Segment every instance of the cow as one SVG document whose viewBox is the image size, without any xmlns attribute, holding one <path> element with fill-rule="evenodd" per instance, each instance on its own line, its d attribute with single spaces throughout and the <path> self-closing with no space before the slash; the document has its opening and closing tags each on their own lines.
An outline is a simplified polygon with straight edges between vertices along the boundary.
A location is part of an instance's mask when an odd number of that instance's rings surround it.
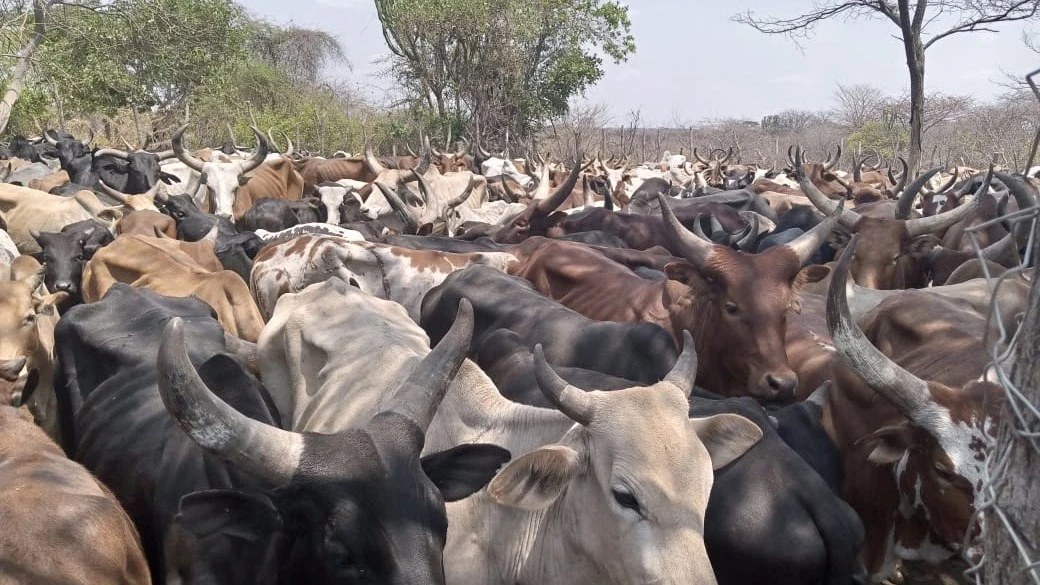
<svg viewBox="0 0 1040 585">
<path fill-rule="evenodd" d="M 20 254 L 14 242 L 6 231 L 6 224 L 1 214 L 0 216 L 0 266 L 9 266 L 14 259 L 20 255 Z"/>
<path fill-rule="evenodd" d="M 912 289 L 886 299 L 857 324 L 851 316 L 846 294 L 850 265 L 858 243 L 859 235 L 853 237 L 838 263 L 828 292 L 827 324 L 839 357 L 832 364 L 833 387 L 827 405 L 826 419 L 832 421 L 828 429 L 845 459 L 844 496 L 864 521 L 866 535 L 861 557 L 873 583 L 892 576 L 900 558 L 937 563 L 960 553 L 970 561 L 978 557 L 977 541 L 981 529 L 976 517 L 986 472 L 987 451 L 994 442 L 993 432 L 1003 403 L 1004 389 L 984 376 L 990 357 L 983 343 L 987 320 L 968 305 Z"/>
<path fill-rule="evenodd" d="M 205 193 L 201 202 L 205 204 L 205 209 L 211 209 L 217 216 L 233 217 L 239 187 L 251 180 L 244 176 L 260 166 L 264 162 L 268 152 L 267 141 L 257 128 L 252 128 L 257 140 L 257 149 L 251 158 L 244 161 L 230 162 L 211 162 L 200 160 L 186 150 L 183 143 L 183 135 L 187 128 L 186 124 L 176 130 L 172 137 L 172 145 L 174 153 L 180 161 L 205 179 L 202 183 L 205 187 Z"/>
<path fill-rule="evenodd" d="M 427 153 L 420 165 L 407 173 L 394 170 L 383 171 L 374 183 L 379 192 L 373 191 L 361 208 L 361 212 L 371 219 L 383 219 L 393 229 L 399 232 L 417 233 L 421 230 L 433 230 L 443 223 L 446 208 L 467 203 L 473 207 L 479 207 L 487 198 L 487 182 L 482 176 L 467 172 L 458 172 L 441 175 L 437 169 L 431 167 Z M 409 183 L 417 183 L 416 192 L 409 188 Z M 384 217 L 396 210 L 396 215 Z"/>
<path fill-rule="evenodd" d="M 79 191 L 72 197 L 61 197 L 18 186 L 0 184 L 0 211 L 4 216 L 8 224 L 8 232 L 18 248 L 24 254 L 40 253 L 41 247 L 30 234 L 30 229 L 42 232 L 57 232 L 67 225 L 80 221 L 95 219 L 103 220 L 106 226 L 123 216 L 120 210 L 107 207 L 100 202 L 95 194 L 89 191 Z"/>
<path fill-rule="evenodd" d="M 667 331 L 652 323 L 627 323 L 594 321 L 542 295 L 526 280 L 504 274 L 490 267 L 477 265 L 454 273 L 428 292 L 422 302 L 420 324 L 433 340 L 440 339 L 450 324 L 450 307 L 464 297 L 473 304 L 477 321 L 471 353 L 475 352 L 500 328 L 516 332 L 530 346 L 541 342 L 551 363 L 556 366 L 585 368 L 642 383 L 652 383 L 659 380 L 674 364 L 678 352 Z"/>
<path fill-rule="evenodd" d="M 69 174 L 63 170 L 59 170 L 46 175 L 37 177 L 30 180 L 27 184 L 29 188 L 49 193 L 54 189 L 70 182 Z M 6 181 L 15 185 L 16 181 Z"/>
<path fill-rule="evenodd" d="M 0 577 L 4 582 L 76 585 L 91 585 L 101 583 L 116 585 L 148 585 L 152 583 L 138 535 L 130 519 L 108 489 L 79 464 L 69 460 L 59 446 L 21 412 L 5 404 L 0 404 L 0 467 L 5 470 L 0 476 L 0 513 L 5 529 L 0 536 L 0 547 L 4 557 Z"/>
<path fill-rule="evenodd" d="M 323 235 L 339 237 L 351 241 L 365 241 L 365 237 L 360 232 L 325 223 L 304 223 L 276 232 L 271 232 L 261 229 L 254 231 L 255 235 L 265 244 L 280 240 L 290 239 L 305 235 Z"/>
<path fill-rule="evenodd" d="M 211 306 L 220 322 L 230 333 L 247 341 L 255 342 L 263 325 L 263 319 L 243 279 L 237 274 L 228 270 L 214 271 L 205 267 L 190 255 L 172 245 L 177 240 L 164 240 L 131 234 L 122 235 L 106 247 L 97 252 L 86 265 L 83 274 L 83 299 L 89 303 L 98 301 L 113 284 L 121 282 L 172 296 L 195 295 Z"/>
<path fill-rule="evenodd" d="M 37 162 L 24 167 L 12 170 L 2 181 L 14 185 L 27 186 L 34 181 L 52 176 L 63 179 L 68 183 L 69 177 L 67 172 L 61 169 L 55 170 L 51 168 L 46 164 L 41 162 Z"/>
<path fill-rule="evenodd" d="M 424 433 L 469 341 L 464 320 L 449 341 L 429 354 L 413 371 L 382 391 L 393 395 L 373 417 L 336 433 L 324 434 L 303 428 L 281 429 L 264 390 L 244 367 L 257 351 L 224 334 L 198 299 L 175 299 L 118 284 L 101 302 L 71 310 L 59 330 L 70 410 L 69 425 L 76 428 L 71 451 L 119 496 L 138 525 L 156 583 L 213 582 L 241 585 L 260 582 L 314 584 L 372 578 L 382 583 L 444 583 L 441 556 L 446 522 L 443 501 L 463 497 L 480 488 L 508 455 L 500 448 L 473 445 L 419 459 Z"/>
<path fill-rule="evenodd" d="M 258 229 L 274 232 L 281 231 L 302 223 L 315 223 L 323 221 L 322 206 L 320 199 L 312 198 L 291 201 L 278 198 L 263 197 L 255 201 L 251 207 L 238 217 L 236 224 L 237 229 L 244 231 L 254 231 Z"/>
<path fill-rule="evenodd" d="M 480 166 L 482 175 L 488 179 L 489 181 L 497 177 L 507 177 L 517 182 L 524 189 L 532 189 L 535 185 L 534 179 L 519 171 L 512 160 L 495 157 L 491 157 L 483 161 Z"/>
<path fill-rule="evenodd" d="M 30 234 L 40 246 L 45 273 L 44 283 L 49 291 L 56 292 L 62 291 L 68 294 L 67 303 L 76 304 L 82 301 L 80 288 L 83 266 L 94 254 L 100 248 L 112 242 L 113 236 L 105 224 L 92 219 L 67 225 L 59 232 L 55 233 L 30 230 Z"/>
<path fill-rule="evenodd" d="M 421 251 L 362 241 L 351 241 L 332 236 L 316 235 L 303 235 L 266 246 L 255 258 L 249 284 L 263 316 L 270 317 L 280 296 L 290 292 L 297 292 L 312 284 L 336 277 L 376 297 L 395 301 L 403 306 L 414 321 L 419 322 L 420 305 L 425 294 L 454 271 L 478 264 L 504 271 L 509 263 L 515 261 L 514 255 L 501 252 L 479 252 L 463 254 L 434 251 Z"/>
<path fill-rule="evenodd" d="M 756 443 L 762 433 L 746 419 L 730 415 L 689 420 L 687 398 L 697 359 L 689 346 L 662 381 L 651 387 L 585 395 L 579 390 L 558 384 L 538 348 L 545 390 L 561 404 L 560 412 L 509 403 L 471 362 L 464 362 L 427 431 L 426 450 L 460 446 L 475 440 L 492 441 L 521 456 L 497 474 L 488 487 L 467 500 L 448 504 L 448 539 L 444 554 L 447 581 L 462 584 L 603 582 L 605 569 L 591 568 L 604 559 L 613 559 L 614 574 L 638 574 L 662 582 L 715 582 L 699 531 L 711 480 L 711 467 L 722 467 Z M 414 363 L 425 354 L 426 337 L 399 305 L 371 297 L 336 278 L 282 298 L 261 342 L 259 357 L 263 375 L 284 421 L 330 429 L 371 414 L 385 399 L 378 386 L 350 374 L 378 346 L 385 360 L 372 377 Z M 531 513 L 536 516 L 535 540 L 524 544 L 520 562 L 503 562 L 520 544 L 515 524 Z M 623 535 L 634 522 L 651 534 L 649 540 L 598 541 L 597 534 Z M 568 538 L 568 568 L 549 564 L 551 551 L 564 543 L 538 540 L 544 538 Z M 645 437 L 649 428 L 661 429 L 675 449 L 656 449 Z M 475 318 L 466 300 L 458 302 L 460 317 Z M 335 332 L 350 330 L 357 336 L 346 346 Z M 581 518 L 602 518 L 611 528 L 586 524 Z M 669 490 L 670 496 L 645 487 L 651 483 Z M 612 470 L 612 463 L 626 467 L 624 478 Z M 634 547 L 651 562 L 643 563 L 630 550 Z M 289 374 L 288 365 L 293 363 L 298 375 Z M 546 514 L 536 511 L 552 506 L 555 510 Z M 484 268 L 478 265 L 453 276 Z M 664 506 L 669 513 L 649 513 Z M 453 338 L 450 329 L 440 344 Z"/>
<path fill-rule="evenodd" d="M 115 225 L 115 231 L 117 235 L 125 233 L 149 236 L 156 235 L 156 228 L 165 235 L 171 238 L 177 238 L 177 225 L 172 217 L 158 211 L 146 210 L 134 211 L 123 216 Z"/>
<path fill-rule="evenodd" d="M 52 438 L 59 438 L 57 413 L 55 409 L 53 384 L 54 328 L 58 320 L 57 306 L 66 300 L 67 292 L 47 293 L 39 288 L 43 282 L 43 268 L 31 258 L 17 259 L 10 267 L 0 265 L 0 404 L 26 404 L 36 423 Z"/>
<path fill-rule="evenodd" d="M 934 168 L 911 182 L 899 196 L 894 218 L 871 216 L 862 211 L 843 210 L 840 220 L 841 226 L 850 232 L 862 234 L 865 242 L 853 263 L 852 273 L 855 281 L 862 286 L 881 289 L 921 288 L 927 284 L 924 261 L 939 242 L 938 235 L 973 212 L 975 205 L 966 205 L 935 216 L 920 218 L 910 218 L 912 203 L 923 184 L 939 170 Z M 800 150 L 797 154 L 799 185 L 816 208 L 826 214 L 831 214 L 838 205 L 817 188 L 802 165 Z M 843 232 L 839 231 L 835 233 L 840 237 Z"/>
<path fill-rule="evenodd" d="M 98 178 L 98 173 L 94 169 L 94 161 L 93 154 L 88 145 L 93 141 L 94 133 L 92 128 L 88 128 L 91 136 L 84 142 L 76 139 L 70 134 L 63 132 L 44 131 L 43 135 L 46 141 L 56 149 L 61 168 L 68 172 L 71 182 L 88 187 L 94 185 Z"/>
<path fill-rule="evenodd" d="M 319 198 L 327 211 L 327 221 L 331 224 L 339 225 L 341 222 L 358 220 L 360 216 L 360 209 L 363 202 L 361 198 L 361 192 L 367 190 L 369 194 L 372 188 L 370 185 L 347 179 L 343 179 L 335 182 L 327 181 L 317 184 L 316 189 Z"/>
<path fill-rule="evenodd" d="M 236 219 L 242 218 L 247 211 L 264 198 L 270 198 L 292 202 L 298 201 L 303 197 L 304 185 L 303 180 L 299 173 L 294 169 L 288 154 L 283 154 L 279 159 L 266 161 L 258 167 L 242 175 L 239 180 L 240 186 L 235 194 L 234 203 L 232 207 L 233 215 Z"/>
<path fill-rule="evenodd" d="M 159 182 L 180 181 L 176 176 L 161 170 L 160 165 L 161 161 L 176 158 L 173 149 L 155 153 L 143 150 L 126 151 L 114 148 L 103 148 L 94 152 L 94 158 L 100 168 L 99 182 L 119 192 L 130 194 L 138 194 L 147 192 Z M 122 165 L 106 159 L 117 159 Z"/>
<path fill-rule="evenodd" d="M 687 230 L 677 221 L 664 195 L 659 195 L 667 237 L 671 238 L 671 249 L 680 250 L 685 261 L 664 265 L 667 280 L 647 280 L 591 249 L 549 240 L 533 241 L 511 250 L 521 261 L 509 271 L 532 282 L 536 289 L 589 318 L 606 321 L 648 321 L 668 329 L 677 345 L 684 329 L 692 331 L 699 354 L 706 356 L 705 367 L 698 372 L 698 384 L 722 395 L 749 395 L 765 400 L 792 401 L 799 381 L 787 362 L 783 341 L 787 311 L 798 306 L 798 290 L 804 283 L 823 276 L 816 267 L 801 268 L 828 236 L 838 217 L 836 213 L 797 240 L 759 254 L 747 254 L 707 242 Z M 731 351 L 734 346 L 744 348 L 738 352 Z"/>
</svg>

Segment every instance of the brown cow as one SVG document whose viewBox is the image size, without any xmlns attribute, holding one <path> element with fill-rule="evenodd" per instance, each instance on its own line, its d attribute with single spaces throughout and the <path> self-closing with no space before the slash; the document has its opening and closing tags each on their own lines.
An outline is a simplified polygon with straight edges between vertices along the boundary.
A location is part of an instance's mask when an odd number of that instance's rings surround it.
<svg viewBox="0 0 1040 585">
<path fill-rule="evenodd" d="M 50 192 L 53 188 L 58 187 L 70 182 L 70 178 L 66 170 L 59 170 L 49 175 L 35 178 L 29 181 L 28 187 L 45 192 Z"/>
<path fill-rule="evenodd" d="M 869 213 L 869 209 L 843 210 L 840 219 L 841 225 L 850 232 L 860 234 L 864 241 L 852 263 L 852 274 L 857 283 L 868 288 L 889 289 L 923 287 L 928 283 L 924 263 L 932 249 L 939 243 L 938 235 L 973 212 L 975 205 L 965 205 L 946 213 L 924 218 L 911 218 L 913 201 L 922 187 L 939 169 L 933 169 L 914 180 L 900 195 L 892 218 Z M 800 149 L 796 154 L 799 185 L 815 207 L 824 213 L 831 214 L 838 205 L 818 189 L 801 164 Z M 867 206 L 881 206 L 888 202 L 876 202 Z M 845 232 L 839 230 L 834 233 L 839 239 Z M 988 188 L 990 178 L 986 178 L 983 189 Z"/>
<path fill-rule="evenodd" d="M 589 318 L 607 321 L 649 321 L 670 331 L 676 344 L 680 344 L 683 330 L 691 331 L 703 366 L 698 372 L 697 383 L 706 388 L 727 395 L 749 395 L 770 400 L 792 400 L 799 380 L 789 366 L 783 341 L 788 309 L 798 310 L 798 291 L 802 284 L 815 278 L 817 267 L 801 267 L 825 240 L 837 220 L 839 211 L 789 244 L 768 249 L 760 254 L 747 254 L 705 241 L 684 228 L 672 212 L 666 197 L 660 196 L 665 228 L 677 251 L 681 251 L 685 261 L 665 265 L 666 280 L 647 280 L 636 275 L 627 268 L 580 244 L 535 238 L 509 249 L 521 261 L 508 272 L 531 281 L 536 289 Z"/>
<path fill-rule="evenodd" d="M 213 308 L 220 323 L 230 333 L 247 341 L 256 342 L 263 325 L 263 320 L 246 284 L 237 273 L 226 270 L 215 271 L 206 268 L 190 255 L 178 248 L 183 242 L 136 235 L 122 235 L 100 251 L 86 264 L 83 274 L 83 295 L 85 302 L 94 302 L 100 299 L 114 283 L 121 282 L 138 287 L 145 287 L 164 295 L 180 297 L 195 295 Z"/>
<path fill-rule="evenodd" d="M 301 199 L 304 189 L 304 182 L 302 177 L 294 168 L 291 160 L 284 156 L 279 159 L 267 161 L 240 178 L 241 185 L 236 194 L 233 206 L 233 216 L 236 220 L 252 207 L 256 200 L 265 197 L 294 201 Z"/>
<path fill-rule="evenodd" d="M 106 487 L 79 464 L 68 459 L 60 448 L 16 409 L 0 404 L 0 511 L 0 520 L 5 528 L 0 533 L 0 582 L 51 585 L 150 585 L 151 578 L 138 535 L 129 517 Z"/>
<path fill-rule="evenodd" d="M 54 328 L 58 319 L 57 306 L 69 296 L 67 292 L 59 292 L 48 295 L 40 294 L 40 286 L 43 282 L 43 268 L 31 257 L 24 256 L 16 259 L 9 268 L 0 266 L 5 271 L 0 277 L 0 404 L 27 404 L 37 423 L 53 438 L 59 439 L 59 429 L 53 383 Z"/>
<path fill-rule="evenodd" d="M 176 238 L 176 223 L 171 216 L 156 211 L 143 210 L 131 212 L 118 221 L 115 227 L 116 234 L 134 234 L 146 236 L 156 236 L 156 229 L 171 238 Z"/>
<path fill-rule="evenodd" d="M 974 548 L 980 530 L 975 510 L 986 474 L 986 457 L 1003 400 L 1003 388 L 983 378 L 990 358 L 983 341 L 987 321 L 968 304 L 937 297 L 922 291 L 904 291 L 884 301 L 857 325 L 851 316 L 845 292 L 849 270 L 859 236 L 854 237 L 838 264 L 828 297 L 827 322 L 840 359 L 833 360 L 833 386 L 825 412 L 825 426 L 844 456 L 845 468 L 844 497 L 864 521 L 865 539 L 861 557 L 874 582 L 891 576 L 900 557 L 937 563 L 959 553 L 972 560 L 979 551 Z"/>
</svg>

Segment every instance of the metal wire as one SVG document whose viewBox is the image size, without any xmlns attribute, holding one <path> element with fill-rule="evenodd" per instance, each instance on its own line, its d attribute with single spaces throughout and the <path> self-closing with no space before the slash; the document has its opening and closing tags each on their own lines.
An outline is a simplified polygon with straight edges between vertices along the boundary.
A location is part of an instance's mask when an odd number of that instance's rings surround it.
<svg viewBox="0 0 1040 585">
<path fill-rule="evenodd" d="M 998 495 L 1003 486 L 1012 455 L 1016 449 L 1030 448 L 1040 454 L 1040 406 L 1031 402 L 1012 380 L 1011 373 L 1021 331 L 1011 332 L 1004 327 L 1005 320 L 998 297 L 1001 287 L 1011 279 L 1019 278 L 1034 261 L 1032 257 L 1040 215 L 1040 205 L 1010 213 L 998 219 L 965 229 L 979 258 L 990 295 L 989 323 L 996 326 L 997 339 L 984 339 L 991 360 L 985 378 L 1001 384 L 1005 390 L 1005 400 L 1012 414 L 1013 436 L 1018 438 L 1001 443 L 996 440 L 988 451 L 982 487 L 976 502 L 976 509 L 988 519 L 984 530 L 1006 530 L 1021 560 L 1020 574 L 1029 576 L 1034 585 L 1040 585 L 1040 558 L 1032 558 L 1027 541 L 1018 531 L 998 502 Z M 977 235 L 990 225 L 1001 221 L 1006 222 L 1008 229 L 1015 233 L 1022 233 L 1021 226 L 1028 224 L 1028 240 L 1025 257 L 1018 266 L 996 277 L 990 273 Z M 978 562 L 963 573 L 978 585 L 982 585 L 982 578 L 988 555 L 984 554 Z"/>
</svg>

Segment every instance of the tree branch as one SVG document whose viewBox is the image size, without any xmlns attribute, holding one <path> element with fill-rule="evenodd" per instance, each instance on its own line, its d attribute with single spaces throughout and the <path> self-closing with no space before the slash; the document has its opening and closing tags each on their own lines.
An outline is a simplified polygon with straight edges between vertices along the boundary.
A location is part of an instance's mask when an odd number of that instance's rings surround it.
<svg viewBox="0 0 1040 585">
<path fill-rule="evenodd" d="M 932 37 L 924 44 L 925 50 L 942 39 L 960 33 L 981 31 L 988 32 L 997 32 L 993 29 L 984 26 L 990 24 L 1026 20 L 1035 17 L 1040 9 L 1040 0 L 1017 0 L 1006 6 L 1004 10 L 991 14 L 985 14 L 981 13 L 982 8 L 978 6 L 973 7 L 980 12 L 976 17 L 961 22 L 947 30 Z"/>
</svg>

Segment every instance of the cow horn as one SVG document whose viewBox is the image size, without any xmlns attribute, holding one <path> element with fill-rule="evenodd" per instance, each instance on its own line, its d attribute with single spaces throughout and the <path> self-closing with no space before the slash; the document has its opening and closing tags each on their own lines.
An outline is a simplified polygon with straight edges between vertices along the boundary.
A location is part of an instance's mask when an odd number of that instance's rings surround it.
<svg viewBox="0 0 1040 585">
<path fill-rule="evenodd" d="M 813 205 L 822 212 L 830 216 L 839 205 L 823 194 L 810 179 L 803 166 L 800 146 L 796 151 L 794 157 L 795 167 L 800 188 Z M 852 210 L 843 210 L 839 220 L 843 226 L 853 230 L 860 219 L 860 215 Z"/>
<path fill-rule="evenodd" d="M 414 213 L 401 199 L 398 193 L 392 188 L 378 181 L 373 183 L 383 194 L 392 208 L 396 210 L 401 216 L 405 224 L 407 231 L 414 234 L 419 230 L 418 219 Z"/>
<path fill-rule="evenodd" d="M 664 223 L 664 229 L 667 239 L 675 247 L 675 251 L 692 263 L 697 268 L 703 267 L 713 252 L 713 245 L 690 232 L 675 216 L 665 195 L 659 192 L 658 198 Z"/>
<path fill-rule="evenodd" d="M 256 137 L 257 145 L 256 150 L 251 158 L 241 164 L 241 173 L 244 174 L 250 172 L 255 169 L 263 163 L 268 155 L 269 149 L 267 141 L 263 135 L 257 127 L 251 125 L 251 129 Z"/>
<path fill-rule="evenodd" d="M 302 435 L 274 427 L 252 419 L 240 413 L 212 393 L 201 378 L 189 358 L 186 347 L 183 320 L 175 316 L 166 324 L 159 348 L 157 364 L 159 394 L 166 408 L 184 431 L 199 446 L 244 471 L 279 486 L 288 485 L 297 471 L 304 447 Z"/>
<path fill-rule="evenodd" d="M 727 163 L 731 158 L 734 151 L 734 147 L 729 147 L 729 148 L 724 157 L 718 161 L 718 165 L 721 166 Z"/>
<path fill-rule="evenodd" d="M 466 358 L 470 347 L 474 323 L 473 309 L 469 300 L 463 297 L 460 302 L 455 320 L 448 332 L 421 362 L 394 394 L 392 411 L 412 421 L 425 433 L 429 426 L 452 381 Z M 417 450 L 421 450 L 421 444 Z"/>
<path fill-rule="evenodd" d="M 831 156 L 828 152 L 827 160 L 823 164 L 823 170 L 830 170 L 834 168 L 840 160 L 842 155 L 842 147 L 840 143 L 839 143 L 836 154 L 832 162 Z"/>
<path fill-rule="evenodd" d="M 103 156 L 111 156 L 126 160 L 130 157 L 129 153 L 118 149 L 112 148 L 105 148 L 97 150 L 93 153 L 95 158 Z"/>
<path fill-rule="evenodd" d="M 207 173 L 203 172 L 193 175 L 189 180 L 185 192 L 185 194 L 194 199 L 200 187 L 208 182 L 208 178 Z M 167 199 L 160 195 L 160 199 L 165 201 Z"/>
<path fill-rule="evenodd" d="M 703 232 L 702 218 L 705 216 L 701 214 L 697 214 L 694 218 L 693 225 L 693 230 L 692 230 L 695 235 L 709 243 L 712 242 L 711 238 Z"/>
<path fill-rule="evenodd" d="M 89 132 L 89 136 L 86 141 L 82 141 L 84 145 L 88 145 L 93 142 L 95 136 L 95 132 L 92 126 L 88 125 L 85 129 Z"/>
<path fill-rule="evenodd" d="M 873 390 L 893 403 L 915 423 L 938 436 L 940 432 L 932 415 L 934 406 L 927 383 L 899 366 L 873 345 L 862 332 L 850 312 L 847 294 L 849 268 L 859 237 L 857 233 L 849 242 L 836 266 L 829 286 L 826 313 L 829 331 L 834 341 L 834 345 L 846 364 Z"/>
<path fill-rule="evenodd" d="M 412 148 L 411 148 L 409 144 L 405 144 L 405 148 L 409 155 L 413 157 L 417 157 L 417 156 Z M 431 151 L 435 154 L 439 156 L 436 151 L 435 149 Z"/>
<path fill-rule="evenodd" d="M 938 189 L 932 192 L 934 194 L 944 193 L 950 190 L 954 185 L 957 181 L 959 173 L 959 169 L 955 168 L 954 172 L 952 176 L 947 182 Z"/>
<path fill-rule="evenodd" d="M 56 138 L 54 138 L 49 134 L 53 131 L 49 130 L 44 130 L 43 135 L 45 141 L 53 146 L 57 146 L 58 142 Z"/>
<path fill-rule="evenodd" d="M 423 138 L 423 147 L 422 154 L 419 161 L 414 170 L 414 172 L 420 175 L 425 175 L 431 164 L 431 149 L 428 136 Z"/>
<path fill-rule="evenodd" d="M 692 392 L 697 375 L 698 365 L 698 357 L 691 333 L 684 328 L 682 351 L 675 364 L 663 380 L 679 389 L 688 399 Z"/>
<path fill-rule="evenodd" d="M 984 181 L 970 203 L 961 205 L 955 209 L 931 216 L 906 220 L 906 229 L 910 239 L 922 235 L 942 232 L 951 226 L 969 217 L 977 209 L 982 194 L 987 191 L 993 176 L 993 165 L 991 164 Z M 914 186 L 912 184 L 908 190 Z"/>
<path fill-rule="evenodd" d="M 706 165 L 710 165 L 710 163 L 701 156 L 698 152 L 697 147 L 693 147 L 693 155 L 696 160 L 700 163 Z"/>
<path fill-rule="evenodd" d="M 909 167 L 906 161 L 903 157 L 897 157 L 903 167 L 903 171 L 898 180 L 896 180 L 890 167 L 888 171 L 888 176 L 893 185 L 891 193 L 896 195 L 902 192 L 908 178 Z"/>
<path fill-rule="evenodd" d="M 864 157 L 856 162 L 854 166 L 853 172 L 853 176 L 854 182 L 858 183 L 862 183 L 862 169 L 868 157 Z"/>
<path fill-rule="evenodd" d="M 582 167 L 581 163 L 582 157 L 580 151 L 566 179 L 554 192 L 544 199 L 540 200 L 535 203 L 535 210 L 543 215 L 548 215 L 557 209 L 567 198 L 572 192 L 582 170 L 588 166 Z"/>
<path fill-rule="evenodd" d="M 478 154 L 485 158 L 492 158 L 493 154 L 483 148 L 480 144 L 477 144 L 476 147 Z"/>
<path fill-rule="evenodd" d="M 200 173 L 202 172 L 204 163 L 186 150 L 183 144 L 183 135 L 189 125 L 184 124 L 175 131 L 172 137 L 172 148 L 175 155 L 180 161 L 190 168 Z"/>
<path fill-rule="evenodd" d="M 582 175 L 582 184 L 583 204 L 585 208 L 593 208 L 595 200 L 589 184 L 588 175 Z"/>
<path fill-rule="evenodd" d="M 373 152 L 369 138 L 366 135 L 364 143 L 364 156 L 365 162 L 371 172 L 378 174 L 382 173 L 387 169 L 378 161 Z"/>
<path fill-rule="evenodd" d="M 818 224 L 786 245 L 798 256 L 801 265 L 807 264 L 818 249 L 828 238 L 834 227 L 844 215 L 845 200 L 841 200 L 834 208 L 831 214 Z"/>
<path fill-rule="evenodd" d="M 282 155 L 282 157 L 287 158 L 291 157 L 294 151 L 294 147 L 292 142 L 288 135 L 285 131 L 281 130 L 280 131 L 287 142 L 287 149 Z M 273 138 L 273 127 L 268 130 L 267 136 L 270 144 L 277 151 L 277 146 L 276 142 Z"/>
<path fill-rule="evenodd" d="M 123 204 L 127 204 L 129 195 L 119 191 L 108 185 L 104 180 L 99 178 L 98 180 L 98 184 L 101 190 Z"/>
<path fill-rule="evenodd" d="M 913 204 L 917 196 L 921 189 L 935 174 L 939 172 L 940 168 L 935 168 L 921 174 L 911 183 L 907 187 L 902 193 L 898 194 L 898 200 L 894 219 L 907 220 L 911 219 L 911 215 Z"/>
<path fill-rule="evenodd" d="M 430 200 L 431 190 L 423 174 L 414 169 L 412 173 L 416 178 L 419 183 L 420 194 L 424 204 L 427 204 Z"/>
<path fill-rule="evenodd" d="M 473 176 L 465 189 L 458 197 L 454 198 L 446 203 L 446 209 L 451 209 L 460 205 L 461 205 L 468 200 L 477 183 L 475 175 Z"/>
<path fill-rule="evenodd" d="M 592 422 L 595 410 L 590 396 L 580 388 L 570 385 L 558 375 L 546 361 L 541 343 L 535 345 L 534 350 L 535 377 L 540 390 L 563 414 L 576 423 L 586 426 Z"/>
<path fill-rule="evenodd" d="M 1026 183 L 1011 175 L 1000 171 L 994 171 L 994 175 L 1005 184 L 1016 201 L 1018 205 L 1019 210 L 1024 210 L 1035 206 L 1037 202 L 1032 190 Z"/>
</svg>

